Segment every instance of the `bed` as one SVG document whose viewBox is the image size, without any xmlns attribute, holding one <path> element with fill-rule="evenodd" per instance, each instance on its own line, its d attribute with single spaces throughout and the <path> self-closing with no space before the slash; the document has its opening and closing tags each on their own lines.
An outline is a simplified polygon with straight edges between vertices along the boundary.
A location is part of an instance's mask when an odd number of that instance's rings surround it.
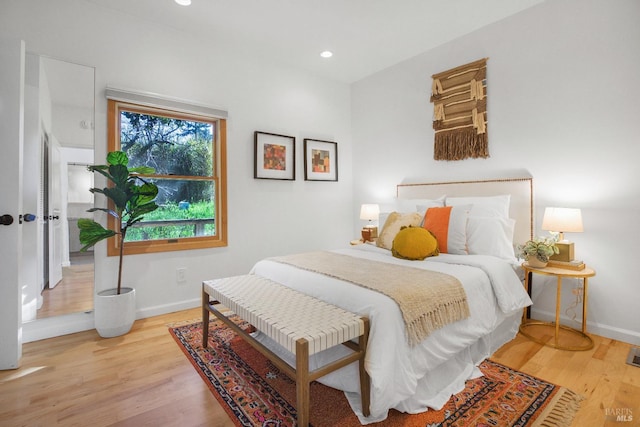
<svg viewBox="0 0 640 427">
<path fill-rule="evenodd" d="M 323 384 L 343 390 L 353 410 L 363 425 L 385 420 L 391 408 L 408 413 L 417 413 L 441 408 L 452 395 L 463 389 L 465 380 L 481 375 L 477 365 L 516 335 L 524 308 L 532 303 L 523 288 L 517 260 L 514 255 L 513 244 L 526 241 L 533 235 L 532 177 L 518 177 L 490 180 L 401 184 L 397 186 L 397 201 L 391 209 L 402 218 L 422 216 L 421 223 L 433 212 L 441 212 L 443 207 L 451 214 L 447 252 L 420 260 L 410 260 L 394 257 L 382 241 L 393 241 L 385 231 L 392 230 L 389 220 L 391 212 L 382 213 L 380 219 L 381 228 L 378 243 L 357 245 L 329 251 L 349 258 L 433 271 L 454 277 L 461 283 L 468 303 L 469 317 L 450 323 L 431 331 L 425 338 L 416 343 L 409 342 L 402 314 L 397 303 L 386 295 L 338 278 L 283 262 L 277 258 L 267 258 L 256 263 L 252 272 L 370 319 L 371 326 L 365 366 L 371 378 L 371 414 L 366 418 L 361 412 L 357 364 L 347 366 L 320 379 Z M 315 355 L 310 362 L 313 369 L 344 355 L 347 350 L 338 346 Z M 258 333 L 256 338 L 293 365 L 295 360 L 265 335 Z M 464 242 L 452 234 L 462 231 Z M 453 212 L 464 213 L 453 219 Z"/>
</svg>

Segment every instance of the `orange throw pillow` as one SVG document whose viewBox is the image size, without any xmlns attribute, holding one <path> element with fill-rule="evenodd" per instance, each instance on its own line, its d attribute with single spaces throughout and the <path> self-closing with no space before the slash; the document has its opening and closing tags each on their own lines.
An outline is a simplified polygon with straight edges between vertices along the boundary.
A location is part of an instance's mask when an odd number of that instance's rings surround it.
<svg viewBox="0 0 640 427">
<path fill-rule="evenodd" d="M 466 240 L 466 223 L 470 206 L 448 206 L 446 207 L 435 207 L 427 209 L 424 219 L 423 227 L 433 233 L 437 240 L 439 248 L 441 253 L 459 254 L 464 255 L 468 254 Z"/>
</svg>

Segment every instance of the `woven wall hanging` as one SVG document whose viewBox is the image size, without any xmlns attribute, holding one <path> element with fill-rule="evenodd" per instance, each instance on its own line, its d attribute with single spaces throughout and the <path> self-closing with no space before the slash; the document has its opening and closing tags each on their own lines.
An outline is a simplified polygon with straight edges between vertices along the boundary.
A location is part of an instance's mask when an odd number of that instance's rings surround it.
<svg viewBox="0 0 640 427">
<path fill-rule="evenodd" d="M 467 158 L 489 158 L 487 128 L 486 75 L 486 65 L 488 57 L 480 60 L 433 75 L 431 102 L 434 104 L 434 116 L 433 127 L 435 131 L 434 150 L 434 160 L 461 160 Z"/>
</svg>

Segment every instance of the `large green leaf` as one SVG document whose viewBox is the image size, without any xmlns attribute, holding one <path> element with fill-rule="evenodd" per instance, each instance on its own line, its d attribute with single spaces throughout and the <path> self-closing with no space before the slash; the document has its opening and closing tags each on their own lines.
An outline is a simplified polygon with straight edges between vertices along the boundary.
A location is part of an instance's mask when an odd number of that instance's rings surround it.
<svg viewBox="0 0 640 427">
<path fill-rule="evenodd" d="M 129 211 L 129 217 L 127 221 L 127 225 L 130 225 L 142 219 L 142 216 L 157 209 L 158 205 L 154 202 L 150 202 L 150 203 L 139 205 Z"/>
<path fill-rule="evenodd" d="M 109 172 L 112 177 L 112 180 L 116 186 L 116 187 L 120 187 L 125 185 L 129 179 L 129 173 L 128 169 L 125 165 L 119 164 L 109 166 Z"/>
<path fill-rule="evenodd" d="M 134 194 L 133 198 L 135 205 L 140 205 L 148 203 L 156 198 L 158 193 L 158 187 L 152 183 L 146 182 L 142 185 L 131 189 Z"/>
<path fill-rule="evenodd" d="M 121 165 L 126 167 L 128 164 L 129 160 L 127 154 L 121 151 L 116 151 L 108 153 L 107 158 L 107 162 L 111 165 Z"/>
<path fill-rule="evenodd" d="M 105 188 L 101 191 L 104 195 L 113 201 L 118 211 L 122 211 L 126 206 L 129 199 L 129 195 L 119 187 L 114 187 L 112 188 Z"/>
<path fill-rule="evenodd" d="M 96 222 L 90 219 L 79 219 L 77 223 L 79 230 L 80 228 L 79 240 L 84 245 L 81 249 L 82 253 L 97 243 L 116 234 L 113 230 L 106 229 Z"/>
</svg>

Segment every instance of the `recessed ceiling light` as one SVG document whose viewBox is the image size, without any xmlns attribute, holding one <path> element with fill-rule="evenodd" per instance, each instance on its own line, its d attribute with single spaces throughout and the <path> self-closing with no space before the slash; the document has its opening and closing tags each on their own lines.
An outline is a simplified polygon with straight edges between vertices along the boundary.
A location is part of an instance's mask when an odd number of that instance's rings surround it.
<svg viewBox="0 0 640 427">
<path fill-rule="evenodd" d="M 320 53 L 320 56 L 324 58 L 329 58 L 333 56 L 333 53 L 330 51 L 327 50 Z"/>
<path fill-rule="evenodd" d="M 183 6 L 187 6 L 191 4 L 191 0 L 173 0 L 178 4 Z"/>
</svg>

